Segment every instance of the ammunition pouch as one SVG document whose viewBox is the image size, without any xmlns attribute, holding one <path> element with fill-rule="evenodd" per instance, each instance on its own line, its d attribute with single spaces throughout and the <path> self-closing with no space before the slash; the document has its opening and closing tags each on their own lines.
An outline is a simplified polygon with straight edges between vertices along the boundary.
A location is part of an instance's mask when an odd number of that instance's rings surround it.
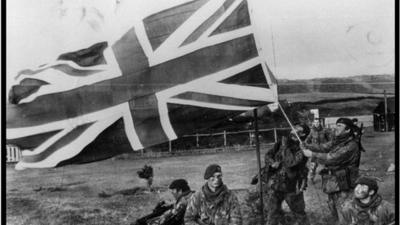
<svg viewBox="0 0 400 225">
<path fill-rule="evenodd" d="M 339 185 L 337 180 L 336 176 L 333 175 L 328 173 L 321 173 L 322 181 L 322 191 L 327 194 L 334 193 L 340 191 Z"/>
<path fill-rule="evenodd" d="M 322 178 L 322 188 L 323 192 L 328 194 L 337 192 L 341 191 L 345 191 L 350 189 L 354 186 L 352 186 L 353 180 L 350 174 L 350 169 L 345 168 L 347 169 L 331 170 L 327 169 L 323 169 L 320 173 Z"/>
</svg>

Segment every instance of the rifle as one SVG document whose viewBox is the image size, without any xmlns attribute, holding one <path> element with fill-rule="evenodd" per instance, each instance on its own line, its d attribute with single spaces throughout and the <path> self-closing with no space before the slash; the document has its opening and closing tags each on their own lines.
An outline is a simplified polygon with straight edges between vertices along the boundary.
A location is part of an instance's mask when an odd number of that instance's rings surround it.
<svg viewBox="0 0 400 225">
<path fill-rule="evenodd" d="M 264 171 L 261 175 L 261 177 L 262 175 L 261 180 L 263 180 L 264 176 L 267 176 L 266 178 L 267 178 L 265 181 L 269 180 L 268 179 L 268 173 L 269 171 L 268 170 L 269 166 L 265 166 L 260 169 L 263 171 Z M 251 185 L 256 185 L 258 183 L 259 179 L 258 174 L 256 174 L 256 176 L 255 174 L 251 180 L 251 184 L 250 182 Z"/>
<path fill-rule="evenodd" d="M 149 220 L 153 219 L 160 216 L 168 210 L 173 208 L 173 205 L 165 205 L 165 201 L 162 201 L 158 203 L 155 208 L 154 208 L 152 213 L 138 219 L 136 221 L 134 224 L 135 225 L 147 225 Z"/>
<path fill-rule="evenodd" d="M 365 152 L 365 150 L 362 146 L 361 142 L 361 138 L 363 134 L 363 123 L 361 123 L 361 125 L 359 129 L 359 133 L 360 131 L 358 139 L 359 143 L 359 149 L 364 152 Z"/>
</svg>

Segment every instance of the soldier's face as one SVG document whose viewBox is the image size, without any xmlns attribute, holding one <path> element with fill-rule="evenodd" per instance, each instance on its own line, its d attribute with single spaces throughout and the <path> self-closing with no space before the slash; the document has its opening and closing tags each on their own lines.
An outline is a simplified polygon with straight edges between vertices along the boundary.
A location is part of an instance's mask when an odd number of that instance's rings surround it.
<svg viewBox="0 0 400 225">
<path fill-rule="evenodd" d="M 170 191 L 176 201 L 178 198 L 179 198 L 182 193 L 182 192 L 180 189 L 179 191 L 176 189 L 170 189 Z"/>
<path fill-rule="evenodd" d="M 314 120 L 313 125 L 315 125 L 313 126 L 317 128 L 321 125 L 320 124 L 319 120 Z"/>
<path fill-rule="evenodd" d="M 222 185 L 222 174 L 221 172 L 218 172 L 214 173 L 212 177 L 210 177 L 207 181 L 210 188 L 215 188 L 213 189 L 217 188 Z"/>
<path fill-rule="evenodd" d="M 367 185 L 357 184 L 357 185 L 354 190 L 354 197 L 360 199 L 364 199 L 368 197 L 369 195 L 369 187 Z"/>
<path fill-rule="evenodd" d="M 337 123 L 336 125 L 335 132 L 335 136 L 338 136 L 349 132 L 349 130 L 346 130 L 346 125 L 342 123 Z"/>
</svg>

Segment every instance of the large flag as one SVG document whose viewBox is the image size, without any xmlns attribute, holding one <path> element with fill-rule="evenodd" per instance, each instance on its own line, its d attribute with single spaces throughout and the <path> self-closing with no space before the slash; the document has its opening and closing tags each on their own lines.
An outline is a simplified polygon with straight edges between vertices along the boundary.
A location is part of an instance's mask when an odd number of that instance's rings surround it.
<svg viewBox="0 0 400 225">
<path fill-rule="evenodd" d="M 277 89 L 275 80 L 260 51 L 253 30 L 251 15 L 246 0 L 195 0 L 148 16 L 136 24 L 114 43 L 104 41 L 78 51 L 61 54 L 55 62 L 42 65 L 35 69 L 21 71 L 16 78 L 18 83 L 9 90 L 9 103 L 7 107 L 7 143 L 18 145 L 22 150 L 22 160 L 17 164 L 16 169 L 51 167 L 102 160 L 129 151 L 138 150 L 174 139 L 183 135 L 198 132 L 230 117 L 269 103 L 277 102 Z"/>
</svg>

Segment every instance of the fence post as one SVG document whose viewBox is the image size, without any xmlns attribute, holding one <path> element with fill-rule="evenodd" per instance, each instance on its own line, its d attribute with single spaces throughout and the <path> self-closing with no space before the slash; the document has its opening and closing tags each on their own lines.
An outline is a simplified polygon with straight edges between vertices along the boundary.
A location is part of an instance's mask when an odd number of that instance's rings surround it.
<svg viewBox="0 0 400 225">
<path fill-rule="evenodd" d="M 223 133 L 224 137 L 224 145 L 226 148 L 227 144 L 227 140 L 226 131 L 225 129 Z"/>
<path fill-rule="evenodd" d="M 18 160 L 19 162 L 22 158 L 22 154 L 21 149 L 18 148 Z"/>
<path fill-rule="evenodd" d="M 173 142 L 169 141 L 169 151 L 171 154 L 172 150 L 172 143 Z"/>
<path fill-rule="evenodd" d="M 11 161 L 11 156 L 10 158 L 11 150 L 11 149 L 7 147 L 6 150 L 7 150 L 6 161 L 7 162 Z"/>
<path fill-rule="evenodd" d="M 13 158 L 13 162 L 17 161 L 17 155 L 16 148 L 14 147 L 12 147 Z"/>
<path fill-rule="evenodd" d="M 276 144 L 277 142 L 277 131 L 275 127 L 274 129 L 274 138 Z"/>
<path fill-rule="evenodd" d="M 196 133 L 196 147 L 199 148 L 199 135 L 200 134 Z"/>
<path fill-rule="evenodd" d="M 251 147 L 252 145 L 252 139 L 251 130 L 249 130 L 249 143 Z"/>
<path fill-rule="evenodd" d="M 13 147 L 10 148 L 11 152 L 11 161 L 14 162 L 16 161 L 15 152 L 15 148 Z"/>
</svg>

